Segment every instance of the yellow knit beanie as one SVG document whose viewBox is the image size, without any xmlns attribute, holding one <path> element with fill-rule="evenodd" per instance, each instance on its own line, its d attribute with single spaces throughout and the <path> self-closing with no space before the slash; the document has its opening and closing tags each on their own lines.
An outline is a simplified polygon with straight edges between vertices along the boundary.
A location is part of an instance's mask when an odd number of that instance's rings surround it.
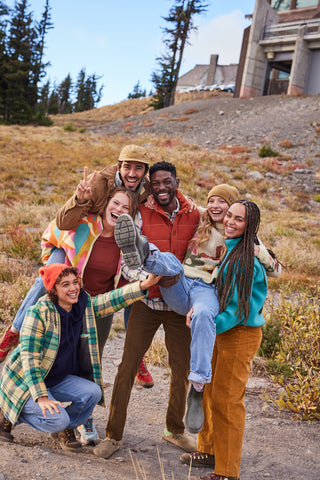
<svg viewBox="0 0 320 480">
<path fill-rule="evenodd" d="M 213 196 L 218 196 L 222 198 L 227 202 L 229 206 L 235 201 L 239 198 L 239 192 L 236 187 L 231 186 L 227 184 L 219 184 L 221 185 L 217 185 L 210 190 L 208 194 L 207 200 L 208 200 Z"/>
</svg>

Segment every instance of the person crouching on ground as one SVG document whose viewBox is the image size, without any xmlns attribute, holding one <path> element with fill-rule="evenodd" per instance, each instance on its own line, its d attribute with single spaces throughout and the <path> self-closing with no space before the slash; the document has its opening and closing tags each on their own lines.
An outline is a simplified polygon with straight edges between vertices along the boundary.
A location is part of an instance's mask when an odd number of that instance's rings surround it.
<svg viewBox="0 0 320 480">
<path fill-rule="evenodd" d="M 91 297 L 80 287 L 77 269 L 60 263 L 56 263 L 39 268 L 48 296 L 40 298 L 37 304 L 29 308 L 22 326 L 20 344 L 9 356 L 4 367 L 0 381 L 0 441 L 13 442 L 13 437 L 11 433 L 12 427 L 20 423 L 25 423 L 38 430 L 54 434 L 63 449 L 75 452 L 81 451 L 81 443 L 76 440 L 74 430 L 78 425 L 85 423 L 97 403 L 104 404 L 102 379 L 95 318 L 118 310 L 144 297 L 147 293 L 146 289 L 158 281 L 160 277 L 150 276 L 146 280 L 133 283 L 107 293 Z M 71 403 L 65 408 L 63 402 Z"/>
</svg>

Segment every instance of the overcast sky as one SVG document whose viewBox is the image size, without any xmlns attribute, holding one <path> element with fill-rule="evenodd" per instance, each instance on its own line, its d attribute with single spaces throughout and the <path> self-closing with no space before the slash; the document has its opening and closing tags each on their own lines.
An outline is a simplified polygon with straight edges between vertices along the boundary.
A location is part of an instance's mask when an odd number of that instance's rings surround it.
<svg viewBox="0 0 320 480">
<path fill-rule="evenodd" d="M 174 1 L 164 0 L 51 0 L 51 15 L 54 26 L 48 33 L 46 39 L 45 61 L 50 61 L 51 66 L 47 68 L 47 79 L 58 84 L 70 73 L 72 80 L 76 81 L 78 73 L 84 67 L 88 76 L 94 73 L 102 76 L 100 82 L 104 84 L 103 97 L 100 106 L 116 103 L 127 98 L 137 81 L 148 93 L 152 89 L 151 74 L 157 68 L 156 57 L 162 53 L 162 35 L 161 27 L 166 27 L 162 17 L 166 16 Z M 180 75 L 184 74 L 198 64 L 209 64 L 210 54 L 219 54 L 219 64 L 238 63 L 243 30 L 251 22 L 245 19 L 245 15 L 253 13 L 255 0 L 227 0 L 223 2 L 211 1 L 206 13 L 193 17 L 198 30 L 190 39 L 191 45 L 186 48 Z M 30 9 L 34 12 L 36 19 L 40 19 L 45 0 L 29 0 Z M 13 6 L 15 2 L 11 0 L 4 0 L 8 6 Z"/>
</svg>

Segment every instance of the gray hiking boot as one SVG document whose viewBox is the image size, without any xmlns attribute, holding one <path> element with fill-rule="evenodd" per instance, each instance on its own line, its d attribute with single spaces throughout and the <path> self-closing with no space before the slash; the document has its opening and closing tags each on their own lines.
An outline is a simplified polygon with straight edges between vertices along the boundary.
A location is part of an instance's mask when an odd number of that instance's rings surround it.
<svg viewBox="0 0 320 480">
<path fill-rule="evenodd" d="M 117 220 L 114 232 L 114 236 L 117 244 L 121 250 L 123 255 L 123 259 L 127 266 L 133 269 L 140 267 L 148 257 L 149 253 L 149 244 L 147 238 L 139 233 L 137 230 L 133 220 L 129 214 L 121 214 Z"/>
<path fill-rule="evenodd" d="M 190 389 L 187 399 L 187 409 L 185 417 L 185 425 L 187 430 L 191 433 L 199 433 L 203 427 L 204 419 L 204 415 L 202 402 L 203 398 L 203 392 L 197 392 L 194 388 L 192 383 Z"/>
</svg>

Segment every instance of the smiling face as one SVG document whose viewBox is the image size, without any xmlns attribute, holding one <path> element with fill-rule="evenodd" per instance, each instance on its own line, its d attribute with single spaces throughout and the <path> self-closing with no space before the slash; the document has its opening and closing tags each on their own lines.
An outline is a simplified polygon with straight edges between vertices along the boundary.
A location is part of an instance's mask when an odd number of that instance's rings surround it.
<svg viewBox="0 0 320 480">
<path fill-rule="evenodd" d="M 146 173 L 146 164 L 141 162 L 137 162 L 131 161 L 130 162 L 122 161 L 120 167 L 118 167 L 121 178 L 125 187 L 131 190 L 137 190 L 143 178 Z"/>
<path fill-rule="evenodd" d="M 122 192 L 118 192 L 110 199 L 104 213 L 103 220 L 104 232 L 113 231 L 117 220 L 120 215 L 125 213 L 130 215 L 130 199 L 126 194 Z"/>
<path fill-rule="evenodd" d="M 150 179 L 151 190 L 156 201 L 162 206 L 164 210 L 170 213 L 177 207 L 176 198 L 176 190 L 180 181 L 174 177 L 171 172 L 164 170 L 158 170 L 153 173 Z"/>
<path fill-rule="evenodd" d="M 62 277 L 60 281 L 58 280 L 55 285 L 53 289 L 53 293 L 57 295 L 58 299 L 58 303 L 63 309 L 67 311 L 71 311 L 73 304 L 77 304 L 80 291 L 80 287 L 79 282 L 77 276 L 72 273 Z"/>
<path fill-rule="evenodd" d="M 246 209 L 244 205 L 239 203 L 235 203 L 230 206 L 223 221 L 225 228 L 225 233 L 226 237 L 231 238 L 237 238 L 243 236 L 246 226 Z"/>
<path fill-rule="evenodd" d="M 227 202 L 221 197 L 217 196 L 211 196 L 208 201 L 207 208 L 209 215 L 212 221 L 216 223 L 222 223 L 225 216 L 229 208 L 229 206 Z"/>
</svg>

